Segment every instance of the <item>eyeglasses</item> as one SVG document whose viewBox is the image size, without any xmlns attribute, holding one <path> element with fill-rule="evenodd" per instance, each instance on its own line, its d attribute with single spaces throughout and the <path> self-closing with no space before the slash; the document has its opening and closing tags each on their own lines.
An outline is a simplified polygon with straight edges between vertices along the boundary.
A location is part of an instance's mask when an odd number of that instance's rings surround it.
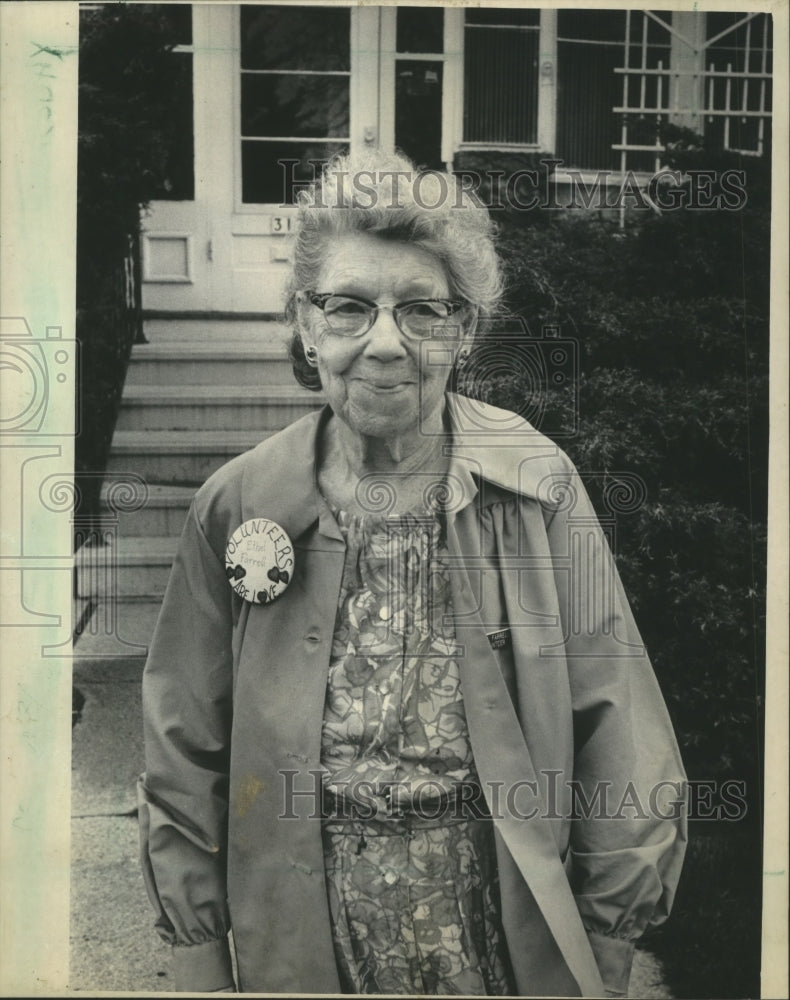
<svg viewBox="0 0 790 1000">
<path fill-rule="evenodd" d="M 393 306 L 385 306 L 359 297 L 329 293 L 323 294 L 307 291 L 306 295 L 311 303 L 322 311 L 325 319 L 332 332 L 343 337 L 361 337 L 372 328 L 381 310 L 390 310 L 398 328 L 407 337 L 418 340 L 442 336 L 448 320 L 466 304 L 462 301 L 439 299 L 420 299 L 404 301 Z"/>
</svg>

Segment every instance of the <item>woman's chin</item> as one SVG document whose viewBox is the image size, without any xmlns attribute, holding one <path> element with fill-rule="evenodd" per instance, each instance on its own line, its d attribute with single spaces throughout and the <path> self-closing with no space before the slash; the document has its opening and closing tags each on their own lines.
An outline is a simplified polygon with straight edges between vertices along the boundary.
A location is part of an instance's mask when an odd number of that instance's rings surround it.
<svg viewBox="0 0 790 1000">
<path fill-rule="evenodd" d="M 355 393 L 350 395 L 340 415 L 353 431 L 365 436 L 387 438 L 419 433 L 420 423 L 418 406 L 412 390 L 404 389 L 379 394 Z"/>
<path fill-rule="evenodd" d="M 415 437 L 419 434 L 419 421 L 415 419 L 414 415 L 394 414 L 385 412 L 373 413 L 360 413 L 352 409 L 341 415 L 352 431 L 361 436 L 373 438 L 388 439 Z"/>
</svg>

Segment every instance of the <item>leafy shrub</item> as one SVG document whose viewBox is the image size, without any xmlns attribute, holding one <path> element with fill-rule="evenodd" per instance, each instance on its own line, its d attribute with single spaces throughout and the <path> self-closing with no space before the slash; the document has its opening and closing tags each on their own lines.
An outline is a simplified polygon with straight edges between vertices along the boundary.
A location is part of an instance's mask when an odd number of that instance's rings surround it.
<svg viewBox="0 0 790 1000">
<path fill-rule="evenodd" d="M 690 775 L 698 778 L 756 777 L 758 764 L 757 709 L 760 685 L 765 573 L 767 455 L 769 186 L 766 166 L 756 161 L 747 172 L 747 205 L 739 212 L 683 210 L 633 219 L 625 230 L 591 212 L 544 212 L 542 222 L 532 225 L 534 213 L 500 212 L 500 244 L 507 271 L 507 307 L 526 319 L 533 334 L 550 324 L 577 341 L 580 361 L 578 431 L 559 440 L 583 473 L 635 472 L 646 483 L 647 500 L 635 513 L 619 518 L 617 554 L 624 580 L 676 723 Z M 521 412 L 531 387 L 515 369 L 467 389 L 495 403 Z M 548 389 L 547 423 L 572 428 L 572 393 Z M 726 156 L 683 147 L 683 163 L 721 170 L 733 165 Z M 594 501 L 600 502 L 600 476 L 590 481 Z M 493 346 L 484 340 L 481 353 Z"/>
<path fill-rule="evenodd" d="M 676 996 L 748 996 L 759 992 L 761 710 L 764 681 L 768 410 L 770 179 L 767 162 L 750 161 L 746 170 L 747 203 L 739 212 L 690 210 L 632 215 L 625 229 L 596 211 L 536 212 L 500 211 L 501 248 L 507 271 L 507 308 L 526 319 L 533 337 L 550 324 L 579 344 L 578 429 L 574 434 L 574 392 L 548 387 L 543 426 L 566 430 L 557 440 L 589 479 L 590 495 L 601 513 L 606 476 L 634 472 L 645 482 L 646 499 L 636 512 L 618 517 L 616 559 L 675 725 L 690 779 L 747 781 L 747 819 L 730 825 L 693 824 L 693 837 L 675 916 L 653 942 L 667 961 Z M 463 390 L 520 413 L 534 387 L 516 365 L 481 381 L 470 380 Z M 671 167 L 722 170 L 743 165 L 680 134 L 671 151 Z M 491 335 L 479 347 L 478 360 L 497 346 Z M 487 371 L 472 358 L 466 370 Z M 736 863 L 740 849 L 751 852 Z"/>
</svg>

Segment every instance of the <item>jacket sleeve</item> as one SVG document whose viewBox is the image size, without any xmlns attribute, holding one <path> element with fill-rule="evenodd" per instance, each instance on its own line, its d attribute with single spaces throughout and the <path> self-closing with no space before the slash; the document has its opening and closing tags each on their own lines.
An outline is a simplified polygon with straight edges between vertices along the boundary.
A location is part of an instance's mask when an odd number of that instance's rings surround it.
<svg viewBox="0 0 790 1000">
<path fill-rule="evenodd" d="M 232 716 L 232 625 L 230 591 L 222 563 L 207 540 L 193 504 L 186 520 L 142 679 L 146 771 L 138 785 L 142 867 L 148 893 L 157 913 L 156 927 L 162 938 L 173 946 L 176 989 L 183 991 L 213 991 L 234 985 L 227 934 L 231 928 L 226 899 L 226 866 L 230 728 Z"/>
<path fill-rule="evenodd" d="M 668 713 L 634 621 L 604 532 L 575 469 L 568 462 L 566 499 L 548 519 L 547 529 L 552 553 L 561 556 L 562 571 L 555 570 L 565 642 L 574 717 L 573 813 L 568 864 L 571 886 L 607 991 L 626 994 L 635 941 L 647 928 L 662 923 L 670 911 L 686 847 L 685 775 Z"/>
</svg>

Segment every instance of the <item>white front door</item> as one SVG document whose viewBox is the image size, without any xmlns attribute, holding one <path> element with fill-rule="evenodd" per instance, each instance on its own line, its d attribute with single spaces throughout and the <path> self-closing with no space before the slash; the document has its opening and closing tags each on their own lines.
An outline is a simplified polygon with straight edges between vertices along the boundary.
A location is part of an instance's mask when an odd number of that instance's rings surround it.
<svg viewBox="0 0 790 1000">
<path fill-rule="evenodd" d="M 148 310 L 273 313 L 281 310 L 283 284 L 288 271 L 288 240 L 294 192 L 336 151 L 378 141 L 378 8 L 310 7 L 275 5 L 194 4 L 193 13 L 194 141 L 195 188 L 193 201 L 154 201 L 143 218 L 143 305 Z"/>
<path fill-rule="evenodd" d="M 441 167 L 449 162 L 458 140 L 462 31 L 462 12 L 439 8 L 194 4 L 193 17 L 195 192 L 193 201 L 156 201 L 144 219 L 143 251 L 144 305 L 146 309 L 273 314 L 281 310 L 283 285 L 288 272 L 288 232 L 292 221 L 294 193 L 335 151 L 366 146 L 399 147 L 424 166 Z"/>
</svg>

